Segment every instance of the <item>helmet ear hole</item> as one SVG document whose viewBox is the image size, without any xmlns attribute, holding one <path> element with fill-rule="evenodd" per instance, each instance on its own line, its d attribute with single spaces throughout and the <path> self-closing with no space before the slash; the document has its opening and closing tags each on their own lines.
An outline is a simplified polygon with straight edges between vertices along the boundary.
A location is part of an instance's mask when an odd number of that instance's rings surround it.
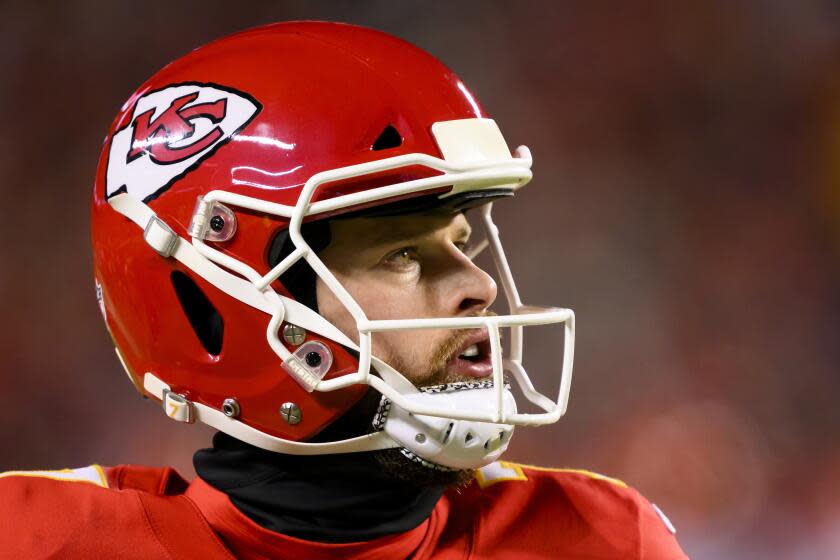
<svg viewBox="0 0 840 560">
<path fill-rule="evenodd" d="M 292 265 L 280 278 L 280 281 L 289 292 L 295 300 L 307 306 L 317 312 L 316 283 L 315 273 L 307 262 L 302 259 Z M 332 239 L 329 222 L 324 219 L 303 224 L 301 228 L 301 233 L 305 240 L 314 251 L 318 253 L 328 246 Z M 278 231 L 270 243 L 266 254 L 268 267 L 272 268 L 293 252 L 295 246 L 290 237 L 288 230 L 284 228 Z"/>
<path fill-rule="evenodd" d="M 171 280 L 181 306 L 190 324 L 203 347 L 211 355 L 216 356 L 220 354 L 223 340 L 224 324 L 221 316 L 198 285 L 185 273 L 178 271 L 172 271 Z"/>
</svg>

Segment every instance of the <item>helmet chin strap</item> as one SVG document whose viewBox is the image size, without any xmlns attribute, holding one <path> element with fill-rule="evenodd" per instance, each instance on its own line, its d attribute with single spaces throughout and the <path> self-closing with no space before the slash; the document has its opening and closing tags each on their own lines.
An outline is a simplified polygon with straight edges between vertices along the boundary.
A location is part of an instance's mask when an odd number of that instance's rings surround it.
<svg viewBox="0 0 840 560">
<path fill-rule="evenodd" d="M 471 421 L 412 414 L 391 402 L 388 398 L 383 396 L 373 423 L 374 427 L 383 431 L 393 440 L 401 444 L 406 456 L 432 468 L 465 469 L 479 468 L 496 460 L 507 448 L 514 430 L 514 425 Z M 418 404 L 434 404 L 456 410 L 460 407 L 471 406 L 490 409 L 493 405 L 494 394 L 493 381 L 482 381 L 453 383 L 432 387 L 421 388 L 419 392 L 406 395 L 409 400 Z M 504 407 L 512 411 L 516 410 L 515 399 L 507 387 L 504 391 Z"/>
<path fill-rule="evenodd" d="M 269 451 L 298 455 L 316 455 L 361 452 L 401 447 L 406 456 L 432 468 L 467 469 L 478 468 L 494 461 L 506 450 L 514 429 L 513 425 L 488 423 L 412 414 L 399 407 L 383 396 L 372 424 L 378 431 L 366 435 L 330 442 L 296 442 L 272 436 L 225 415 L 222 411 L 187 399 L 182 395 L 172 392 L 169 386 L 150 371 L 144 374 L 143 387 L 147 393 L 161 400 L 165 414 L 173 420 L 187 423 L 202 422 L 247 443 Z M 422 404 L 433 403 L 453 410 L 465 406 L 491 406 L 493 392 L 492 381 L 471 383 L 461 382 L 422 389 L 403 396 Z M 505 406 L 515 410 L 515 401 L 509 390 L 505 389 Z"/>
</svg>

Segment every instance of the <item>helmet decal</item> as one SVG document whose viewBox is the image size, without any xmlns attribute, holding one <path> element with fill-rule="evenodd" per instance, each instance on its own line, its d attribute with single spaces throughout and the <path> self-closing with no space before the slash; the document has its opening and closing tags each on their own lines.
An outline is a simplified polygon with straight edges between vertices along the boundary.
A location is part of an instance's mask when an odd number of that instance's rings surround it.
<svg viewBox="0 0 840 560">
<path fill-rule="evenodd" d="M 147 93 L 137 100 L 130 123 L 115 134 L 109 150 L 106 187 L 106 198 L 120 192 L 126 192 L 146 202 L 158 196 L 247 125 L 260 112 L 261 106 L 251 95 L 215 84 L 181 83 Z"/>
</svg>

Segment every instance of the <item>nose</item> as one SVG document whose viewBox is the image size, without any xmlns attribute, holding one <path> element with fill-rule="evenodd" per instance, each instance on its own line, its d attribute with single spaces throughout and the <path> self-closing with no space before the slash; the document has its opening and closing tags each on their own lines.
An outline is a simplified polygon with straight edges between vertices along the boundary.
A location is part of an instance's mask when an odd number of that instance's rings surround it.
<svg viewBox="0 0 840 560">
<path fill-rule="evenodd" d="M 465 255 L 461 255 L 459 259 L 459 267 L 454 279 L 454 289 L 451 293 L 452 297 L 450 305 L 454 315 L 464 316 L 484 311 L 492 305 L 497 295 L 497 285 L 493 278 L 486 272 L 477 266 Z"/>
</svg>

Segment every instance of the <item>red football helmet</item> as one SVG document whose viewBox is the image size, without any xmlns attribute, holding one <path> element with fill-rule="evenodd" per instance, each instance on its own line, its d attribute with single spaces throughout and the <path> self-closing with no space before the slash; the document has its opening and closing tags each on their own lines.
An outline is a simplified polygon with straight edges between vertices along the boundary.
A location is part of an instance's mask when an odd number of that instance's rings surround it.
<svg viewBox="0 0 840 560">
<path fill-rule="evenodd" d="M 110 129 L 98 166 L 92 206 L 92 231 L 97 292 L 105 320 L 126 371 L 140 393 L 162 400 L 165 412 L 177 421 L 202 421 L 254 445 L 279 452 L 311 454 L 403 447 L 406 454 L 452 468 L 476 467 L 494 460 L 505 449 L 514 425 L 553 423 L 564 413 L 570 384 L 574 326 L 571 310 L 525 308 L 519 299 L 490 215 L 490 198 L 510 194 L 531 179 L 529 151 L 522 146 L 512 155 L 499 131 L 461 81 L 435 58 L 400 39 L 370 29 L 334 23 L 292 22 L 256 28 L 207 44 L 163 68 L 129 97 Z M 339 214 L 393 204 L 428 204 L 429 199 L 455 207 L 483 203 L 480 211 L 511 311 L 511 315 L 371 322 L 324 265 L 301 234 L 302 225 Z M 490 332 L 495 382 L 420 390 L 371 353 L 371 333 L 406 328 L 485 328 Z M 559 396 L 553 400 L 535 391 L 522 366 L 521 332 L 524 325 L 565 322 L 565 352 Z M 311 267 L 357 319 L 358 345 L 311 308 L 296 300 L 281 275 L 300 265 Z M 307 441 L 358 402 L 371 385 L 384 395 L 373 434 L 346 440 L 316 443 Z M 545 412 L 522 414 L 502 378 L 507 371 L 526 397 Z M 511 356 L 502 357 L 498 329 L 511 328 Z"/>
</svg>

